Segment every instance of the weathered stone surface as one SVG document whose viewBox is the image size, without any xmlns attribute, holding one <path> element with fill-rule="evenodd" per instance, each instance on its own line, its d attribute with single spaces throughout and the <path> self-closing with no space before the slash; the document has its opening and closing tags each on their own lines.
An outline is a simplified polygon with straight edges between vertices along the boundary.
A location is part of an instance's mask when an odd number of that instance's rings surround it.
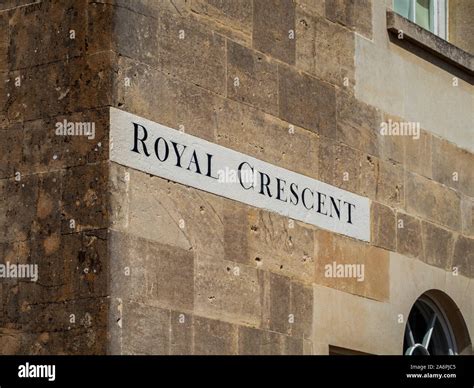
<svg viewBox="0 0 474 388">
<path fill-rule="evenodd" d="M 216 132 L 216 143 L 276 165 L 317 179 L 318 175 L 318 135 L 297 126 L 299 124 L 291 121 L 287 122 L 279 120 L 268 114 L 263 113 L 251 107 L 231 101 L 226 101 L 222 109 L 216 112 L 215 122 L 217 127 Z"/>
<path fill-rule="evenodd" d="M 454 238 L 453 233 L 445 229 L 439 227 L 432 223 L 423 221 L 422 224 L 422 233 L 424 252 L 424 261 L 429 264 L 446 270 L 450 270 L 452 261 Z"/>
<path fill-rule="evenodd" d="M 229 2 L 217 0 L 192 0 L 190 5 L 191 11 L 205 16 L 216 21 L 219 24 L 235 30 L 241 31 L 246 34 L 251 35 L 252 29 L 252 22 L 253 6 L 251 0 L 238 0 Z"/>
<path fill-rule="evenodd" d="M 304 71 L 328 82 L 349 90 L 353 88 L 355 83 L 355 77 L 354 56 L 355 50 L 354 35 L 348 30 L 336 24 L 330 22 L 323 17 L 302 12 L 298 9 L 296 17 L 297 22 L 296 26 L 297 30 L 296 49 L 296 66 Z"/>
<path fill-rule="evenodd" d="M 61 166 L 75 166 L 87 163 L 94 163 L 108 159 L 109 148 L 108 145 L 109 141 L 108 137 L 109 115 L 107 108 L 95 110 L 87 110 L 80 112 L 76 112 L 66 116 L 58 116 L 49 121 L 47 126 L 42 128 L 42 132 L 48 136 L 54 136 L 60 139 L 53 139 L 49 155 L 45 155 L 51 162 Z M 68 135 L 64 136 L 56 134 L 56 127 L 57 123 L 64 123 L 64 119 L 69 123 L 89 125 L 94 128 L 93 132 L 90 136 Z M 38 132 L 35 136 L 39 136 Z M 59 146 L 55 145 L 59 142 Z"/>
<path fill-rule="evenodd" d="M 375 199 L 377 194 L 377 180 L 379 168 L 380 159 L 367 154 L 361 156 L 361 166 L 360 179 L 358 193 L 363 196 L 373 199 Z"/>
<path fill-rule="evenodd" d="M 228 40 L 227 45 L 227 95 L 231 98 L 244 103 L 249 104 L 274 115 L 278 115 L 278 83 L 277 64 L 273 62 L 267 57 L 257 52 Z"/>
<path fill-rule="evenodd" d="M 456 241 L 454 249 L 454 254 L 452 263 L 452 267 L 456 267 L 458 269 L 458 273 L 467 277 L 474 278 L 474 239 L 470 238 L 460 235 Z"/>
<path fill-rule="evenodd" d="M 49 236 L 54 233 L 60 234 L 61 222 L 61 211 L 60 213 L 62 196 L 62 172 L 52 172 L 52 173 L 40 175 L 38 186 L 38 199 L 36 205 L 36 216 L 31 228 L 34 234 L 39 237 Z"/>
<path fill-rule="evenodd" d="M 183 313 L 175 311 L 171 311 L 170 345 L 170 355 L 188 355 L 192 354 L 193 350 L 193 315 Z"/>
<path fill-rule="evenodd" d="M 291 325 L 290 330 L 291 336 L 301 338 L 310 338 L 311 334 L 313 318 L 313 291 L 311 287 L 305 286 L 298 282 L 292 281 L 291 286 L 290 314 L 292 314 L 290 323 Z M 301 344 L 296 345 L 301 347 Z"/>
<path fill-rule="evenodd" d="M 474 53 L 474 42 L 471 37 L 474 35 L 474 26 L 470 23 L 471 17 L 474 13 L 474 3 L 463 0 L 453 0 L 447 4 L 449 15 L 449 22 L 448 27 L 449 41 L 453 44 L 469 53 Z"/>
<path fill-rule="evenodd" d="M 396 219 L 394 210 L 376 202 L 372 202 L 371 211 L 371 240 L 372 244 L 395 252 L 397 239 L 396 226 Z"/>
<path fill-rule="evenodd" d="M 271 273 L 268 275 L 269 299 L 268 301 L 269 305 L 268 326 L 270 330 L 285 334 L 290 334 L 291 326 L 289 322 L 291 311 L 291 294 L 290 296 L 291 285 L 290 280 L 286 277 Z"/>
<path fill-rule="evenodd" d="M 87 12 L 87 1 L 83 0 L 76 1 L 72 0 L 67 0 L 59 6 L 53 1 L 46 0 L 32 6 L 18 8 L 10 13 L 10 29 L 11 43 L 9 47 L 9 62 L 10 69 L 17 69 L 29 67 L 82 55 L 85 50 L 85 20 Z M 71 40 L 71 31 L 74 31 L 75 37 Z"/>
<path fill-rule="evenodd" d="M 175 75 L 181 79 L 191 82 L 219 94 L 225 94 L 225 71 L 226 67 L 225 60 L 225 39 L 221 36 L 210 31 L 187 19 L 168 12 L 159 12 L 154 18 L 135 13 L 125 8 L 117 8 L 115 12 L 115 22 L 116 48 L 120 54 L 148 64 L 166 73 Z"/>
<path fill-rule="evenodd" d="M 120 217 L 123 217 L 121 230 L 151 240 L 188 250 L 192 250 L 220 257 L 224 254 L 223 242 L 224 236 L 223 211 L 226 201 L 221 197 L 190 188 L 164 179 L 129 169 L 128 182 L 121 190 L 128 198 L 126 206 Z M 210 229 L 214 233 L 209 233 Z M 150 228 L 151 223 L 154 227 Z"/>
<path fill-rule="evenodd" d="M 327 84 L 305 74 L 299 73 L 291 69 L 284 66 L 279 66 L 279 96 L 280 100 L 279 115 L 281 118 L 291 123 L 313 131 L 321 135 L 334 138 L 336 135 L 336 111 L 335 88 L 331 85 Z"/>
<path fill-rule="evenodd" d="M 394 135 L 386 134 L 382 132 L 382 125 L 387 126 L 391 123 L 403 123 L 407 121 L 399 117 L 383 113 L 382 120 L 378 123 L 377 128 L 379 134 L 377 148 L 378 148 L 380 157 L 383 159 L 402 164 L 405 163 L 405 152 L 406 148 L 405 141 L 405 136 Z"/>
<path fill-rule="evenodd" d="M 170 127 L 213 142 L 216 128 L 215 110 L 219 110 L 223 102 L 213 94 L 201 88 L 169 76 L 149 66 L 130 59 L 121 57 L 118 61 L 118 74 L 115 79 L 115 88 L 117 92 L 117 107 Z"/>
<path fill-rule="evenodd" d="M 1 191 L 0 204 L 0 223 L 2 230 L 0 237 L 1 241 L 20 241 L 29 239 L 33 236 L 32 225 L 35 220 L 36 214 L 36 205 L 38 197 L 38 177 L 34 175 L 30 176 L 21 176 L 21 180 L 18 181 L 14 179 L 2 180 L 0 184 Z"/>
<path fill-rule="evenodd" d="M 334 162 L 334 168 L 333 185 L 352 192 L 358 192 L 361 184 L 360 178 L 361 174 L 361 169 L 362 153 L 355 149 L 336 143 L 334 146 L 333 154 Z"/>
<path fill-rule="evenodd" d="M 325 14 L 325 1 L 327 0 L 296 0 L 297 6 L 306 12 L 313 13 L 315 13 L 324 16 Z"/>
<path fill-rule="evenodd" d="M 334 0 L 325 2 L 326 8 L 326 15 L 329 20 L 339 23 L 353 29 L 357 32 L 368 38 L 372 38 L 372 0 L 360 0 L 356 1 L 350 0 Z"/>
<path fill-rule="evenodd" d="M 108 167 L 106 163 L 98 163 L 100 164 L 80 166 L 74 168 L 68 169 L 64 175 L 63 181 L 62 202 L 62 229 L 63 233 L 69 233 L 99 228 L 103 229 L 107 227 L 107 181 Z"/>
<path fill-rule="evenodd" d="M 23 6 L 28 5 L 33 5 L 40 2 L 40 0 L 4 0 L 0 5 L 0 10 L 5 10 Z"/>
<path fill-rule="evenodd" d="M 107 296 L 108 292 L 108 287 L 107 283 L 109 274 L 107 243 L 107 234 L 106 230 L 99 230 L 67 235 L 62 238 L 61 255 L 66 270 L 65 277 L 66 286 L 69 290 L 69 294 L 84 298 L 96 296 Z"/>
<path fill-rule="evenodd" d="M 405 203 L 405 198 L 407 195 L 404 180 L 404 171 L 402 166 L 389 162 L 379 161 L 379 165 L 377 177 L 376 200 L 392 207 L 403 207 Z"/>
<path fill-rule="evenodd" d="M 358 295 L 381 301 L 386 301 L 389 297 L 389 259 L 388 252 L 379 248 L 345 237 L 321 230 L 315 231 L 316 256 L 315 283 L 321 285 Z M 361 269 L 364 268 L 364 276 L 357 277 L 355 271 L 346 275 L 353 275 L 349 277 L 333 276 L 336 275 L 327 269 L 330 267 L 334 268 L 334 264 L 352 265 L 352 269 L 357 268 Z M 363 267 L 354 267 L 354 265 L 363 265 Z"/>
<path fill-rule="evenodd" d="M 319 163 L 319 180 L 320 180 L 331 185 L 334 179 L 335 169 L 335 148 L 336 142 L 332 139 L 322 136 L 320 137 L 318 157 Z"/>
<path fill-rule="evenodd" d="M 355 148 L 370 155 L 379 156 L 378 137 L 379 139 L 379 128 L 381 120 L 381 113 L 377 109 L 358 100 L 350 94 L 340 90 L 336 92 L 337 110 L 337 129 L 336 138 L 338 141 Z"/>
<path fill-rule="evenodd" d="M 303 346 L 304 340 L 298 339 L 300 338 L 291 337 L 287 337 L 284 349 L 283 355 L 303 355 Z"/>
<path fill-rule="evenodd" d="M 250 208 L 247 205 L 241 204 L 235 201 L 226 201 L 224 208 L 223 224 L 224 228 L 224 259 L 243 264 L 250 264 L 251 260 L 248 248 L 248 229 L 250 228 L 247 214 Z"/>
<path fill-rule="evenodd" d="M 127 168 L 111 161 L 109 168 L 110 168 L 108 185 L 110 194 L 108 204 L 109 224 L 111 229 L 116 230 L 124 230 L 128 227 L 129 219 L 129 190 L 130 174 Z"/>
<path fill-rule="evenodd" d="M 409 136 L 404 137 L 405 153 L 405 165 L 407 170 L 424 176 L 428 178 L 432 178 L 432 140 L 433 136 L 428 132 L 421 130 L 419 139 Z"/>
<path fill-rule="evenodd" d="M 249 262 L 261 269 L 267 270 L 308 283 L 312 281 L 314 274 L 314 244 L 313 231 L 294 221 L 282 216 L 262 210 L 254 209 L 250 209 L 248 213 L 248 248 Z"/>
<path fill-rule="evenodd" d="M 115 8 L 106 3 L 106 0 L 102 0 L 95 2 L 88 2 L 87 15 L 88 20 L 85 41 L 85 46 L 86 54 L 92 54 L 107 50 L 113 50 L 115 37 L 113 32 L 114 28 L 114 16 Z M 140 2 L 136 0 L 132 3 L 128 1 L 126 5 L 129 7 Z"/>
<path fill-rule="evenodd" d="M 421 224 L 420 220 L 416 218 L 403 213 L 397 212 L 397 252 L 398 252 L 410 257 L 420 258 L 423 257 L 423 249 L 421 228 Z"/>
<path fill-rule="evenodd" d="M 470 236 L 474 236 L 474 198 L 467 197 L 463 197 L 461 203 L 462 227 L 462 231 L 464 235 Z"/>
<path fill-rule="evenodd" d="M 253 47 L 258 50 L 269 54 L 273 57 L 289 64 L 295 64 L 295 5 L 293 0 L 269 0 L 264 2 L 258 1 L 253 1 L 253 20 L 252 43 Z M 293 31 L 293 37 L 290 35 Z"/>
<path fill-rule="evenodd" d="M 129 0 L 99 0 L 99 2 L 117 7 L 129 9 L 131 11 L 135 13 L 157 18 L 164 12 L 178 16 L 186 16 L 189 10 L 189 0 L 184 0 L 162 1 L 158 2 L 155 0 L 135 0 L 132 2 Z"/>
<path fill-rule="evenodd" d="M 51 332 L 46 331 L 37 333 L 26 333 L 23 337 L 21 350 L 18 354 L 33 355 L 81 355 L 102 354 L 106 354 L 106 345 L 107 331 L 105 327 L 94 328 L 96 329 L 86 328 L 72 329 L 67 331 Z"/>
<path fill-rule="evenodd" d="M 238 335 L 239 355 L 267 355 L 302 354 L 302 340 L 298 340 L 282 334 L 277 333 L 244 326 L 240 326 Z"/>
<path fill-rule="evenodd" d="M 24 170 L 20 167 L 22 156 L 22 151 L 21 146 L 14 146 L 17 144 L 22 144 L 24 136 L 23 125 L 18 123 L 4 130 L 0 130 L 0 135 L 2 136 L 2 140 L 0 143 L 0 178 L 9 178 L 14 177 L 15 172 Z"/>
<path fill-rule="evenodd" d="M 433 164 L 433 179 L 445 185 L 460 191 L 469 196 L 474 197 L 474 155 L 445 140 L 433 136 L 432 156 Z"/>
<path fill-rule="evenodd" d="M 281 334 L 249 327 L 241 326 L 238 329 L 238 345 L 239 355 L 279 355 L 283 354 L 283 347 L 285 340 L 287 337 Z"/>
<path fill-rule="evenodd" d="M 55 331 L 64 331 L 76 329 L 88 329 L 95 330 L 104 327 L 104 322 L 106 322 L 108 304 L 106 298 L 91 298 L 89 299 L 68 300 L 60 303 L 36 303 L 29 301 L 25 301 L 17 307 L 19 314 L 18 320 L 16 322 L 21 325 L 22 329 L 28 332 Z"/>
<path fill-rule="evenodd" d="M 427 219 L 441 224 L 454 230 L 460 230 L 461 226 L 460 213 L 460 197 L 455 191 L 450 189 L 435 182 L 414 174 L 406 173 L 406 209 L 410 214 L 413 213 Z"/>
<path fill-rule="evenodd" d="M 195 289 L 194 307 L 196 314 L 226 321 L 259 326 L 261 317 L 262 277 L 258 270 L 239 264 L 232 263 L 215 257 L 205 256 L 198 256 L 196 265 L 194 285 Z"/>
<path fill-rule="evenodd" d="M 112 278 L 116 279 L 111 286 L 111 296 L 166 308 L 179 309 L 186 312 L 192 311 L 194 300 L 194 258 L 192 252 L 167 245 L 162 244 L 114 231 L 110 235 L 109 250 L 114 259 L 110 264 Z"/>
<path fill-rule="evenodd" d="M 18 354 L 22 344 L 22 340 L 25 334 L 22 331 L 13 329 L 6 328 L 2 328 L 0 331 L 0 355 L 7 355 Z"/>
<path fill-rule="evenodd" d="M 324 137 L 321 137 L 319 151 L 319 180 L 352 192 L 375 199 L 376 195 L 376 186 L 377 176 L 379 169 L 379 160 L 358 150 Z"/>
<path fill-rule="evenodd" d="M 169 354 L 170 338 L 170 311 L 162 309 L 149 305 L 132 302 L 130 303 L 124 303 L 123 307 L 122 348 L 122 354 L 129 355 L 164 355 Z"/>
<path fill-rule="evenodd" d="M 7 116 L 11 122 L 35 120 L 47 116 L 57 116 L 86 109 L 112 105 L 112 78 L 111 61 L 114 54 L 106 51 L 86 57 L 79 57 L 63 62 L 55 62 L 10 72 L 6 81 L 7 98 L 6 102 Z M 55 85 L 55 87 L 45 87 L 45 85 Z"/>
<path fill-rule="evenodd" d="M 237 354 L 238 342 L 237 326 L 222 321 L 212 320 L 206 318 L 195 316 L 194 319 L 194 355 L 230 355 Z"/>
<path fill-rule="evenodd" d="M 7 16 L 7 12 L 0 15 L 0 73 L 6 72 L 9 68 L 8 61 L 8 52 L 10 41 L 10 37 L 9 20 Z M 3 83 L 3 76 L 1 80 Z"/>
<path fill-rule="evenodd" d="M 55 122 L 58 121 L 51 118 L 46 118 L 27 122 L 23 124 L 23 133 L 21 151 L 21 161 L 17 171 L 21 171 L 25 174 L 43 173 L 52 170 L 56 170 L 65 167 L 65 162 L 62 143 L 65 139 L 55 134 Z M 74 165 L 82 164 L 75 160 Z"/>
</svg>

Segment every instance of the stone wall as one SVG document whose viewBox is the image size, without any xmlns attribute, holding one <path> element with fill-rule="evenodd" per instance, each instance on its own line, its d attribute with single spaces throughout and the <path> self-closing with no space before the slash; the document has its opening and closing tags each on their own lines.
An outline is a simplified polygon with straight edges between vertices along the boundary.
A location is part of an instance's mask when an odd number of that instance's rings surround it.
<svg viewBox="0 0 474 388">
<path fill-rule="evenodd" d="M 0 4 L 0 155 L 0 262 L 38 264 L 39 277 L 37 283 L 24 279 L 1 279 L 0 352 L 4 354 L 79 354 L 104 353 L 106 348 L 107 298 L 107 276 L 108 270 L 107 241 L 108 111 L 106 107 L 112 104 L 111 54 L 103 49 L 101 20 L 111 19 L 104 6 L 83 0 L 70 0 L 59 3 L 52 1 L 14 1 Z M 95 122 L 95 139 L 88 139 L 83 136 L 56 136 L 56 122 Z"/>
<path fill-rule="evenodd" d="M 365 342 L 355 342 L 354 349 L 377 353 L 401 353 L 404 326 L 397 323 L 398 312 L 407 315 L 417 296 L 401 305 L 394 302 L 390 291 L 402 275 L 393 269 L 396 252 L 405 266 L 413 260 L 428 264 L 419 270 L 438 279 L 437 267 L 450 278 L 453 265 L 460 269 L 459 285 L 472 287 L 474 233 L 472 217 L 474 190 L 472 171 L 474 156 L 459 146 L 443 139 L 424 128 L 418 138 L 379 135 L 381 121 L 405 121 L 356 98 L 356 40 L 374 40 L 372 20 L 373 6 L 371 1 L 241 1 L 231 2 L 195 0 L 157 3 L 143 1 L 133 6 L 115 2 L 114 52 L 118 54 L 115 88 L 117 96 L 116 107 L 372 199 L 372 242 L 368 244 L 311 227 L 306 224 L 113 164 L 110 175 L 112 198 L 110 254 L 113 262 L 111 296 L 114 303 L 110 319 L 112 336 L 110 352 L 129 354 L 169 353 L 174 354 L 328 354 L 327 344 L 348 346 L 340 335 L 321 334 L 336 327 L 348 335 L 342 327 L 355 318 L 338 310 L 346 309 L 357 316 L 354 329 Z M 325 278 L 323 266 L 333 261 L 365 264 L 365 280 Z M 367 339 L 363 333 L 376 328 L 384 318 L 390 339 L 383 343 Z M 343 293 L 332 301 L 321 291 L 329 287 Z M 470 302 L 463 296 L 458 301 L 465 309 L 468 319 L 472 319 Z M 451 179 L 456 171 L 460 179 Z"/>
<path fill-rule="evenodd" d="M 388 87 L 380 97 L 368 75 L 381 82 L 387 64 L 372 52 L 380 46 L 410 62 L 417 72 L 411 76 L 436 81 L 452 77 L 432 64 L 419 62 L 390 44 L 381 24 L 383 2 L 338 0 L 238 0 L 230 2 L 211 0 L 138 1 L 112 0 L 71 1 L 59 8 L 48 1 L 22 6 L 20 2 L 10 2 L 0 14 L 0 73 L 7 88 L 1 96 L 2 148 L 1 257 L 40 263 L 39 283 L 2 282 L 1 342 L 6 353 L 221 354 L 327 354 L 329 344 L 370 353 L 401 353 L 404 325 L 398 322 L 400 313 L 406 318 L 415 299 L 428 288 L 438 288 L 451 295 L 460 308 L 471 332 L 474 328 L 472 297 L 474 290 L 474 155 L 466 149 L 473 146 L 442 136 L 424 123 L 420 138 L 380 135 L 381 122 L 411 120 L 429 115 L 424 102 L 414 103 L 406 117 L 401 110 L 385 109 L 393 98 L 398 104 L 411 96 L 394 94 L 398 89 Z M 371 242 L 366 243 L 108 162 L 108 106 L 113 106 L 372 199 Z M 96 122 L 96 139 L 55 136 L 54 125 L 64 119 Z M 324 265 L 334 262 L 365 265 L 365 280 L 325 278 Z M 443 112 L 468 134 L 469 112 L 455 108 Z M 466 106 L 473 87 L 461 80 L 460 88 L 449 90 L 449 95 Z M 384 340 L 374 340 L 382 324 L 385 330 Z M 370 68 L 362 68 L 361 53 L 369 60 Z M 15 77 L 21 78 L 21 87 L 15 87 Z M 70 29 L 76 30 L 75 39 L 70 40 Z M 75 314 L 75 324 L 70 324 L 70 314 Z"/>
</svg>

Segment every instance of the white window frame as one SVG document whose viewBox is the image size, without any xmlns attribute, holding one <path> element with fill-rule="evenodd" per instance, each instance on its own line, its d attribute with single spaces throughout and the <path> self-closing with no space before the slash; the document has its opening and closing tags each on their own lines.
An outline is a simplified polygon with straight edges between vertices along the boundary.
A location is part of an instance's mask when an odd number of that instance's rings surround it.
<svg viewBox="0 0 474 388">
<path fill-rule="evenodd" d="M 446 40 L 448 39 L 448 4 L 449 0 L 430 0 L 430 6 L 433 5 L 433 20 L 431 20 L 431 14 L 430 16 L 430 20 L 433 24 L 433 29 L 432 33 Z M 409 19 L 415 23 L 416 23 L 416 0 L 408 0 L 412 7 L 409 9 L 413 10 L 413 20 Z"/>
</svg>

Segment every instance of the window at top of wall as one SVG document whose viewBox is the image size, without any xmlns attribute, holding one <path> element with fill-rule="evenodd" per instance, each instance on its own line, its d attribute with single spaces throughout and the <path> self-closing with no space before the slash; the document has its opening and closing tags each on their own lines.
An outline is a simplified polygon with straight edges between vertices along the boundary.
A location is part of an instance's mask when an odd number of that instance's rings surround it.
<svg viewBox="0 0 474 388">
<path fill-rule="evenodd" d="M 447 19 L 446 15 L 447 11 L 447 4 L 448 0 L 394 0 L 394 11 L 438 36 L 444 39 L 447 39 Z"/>
</svg>

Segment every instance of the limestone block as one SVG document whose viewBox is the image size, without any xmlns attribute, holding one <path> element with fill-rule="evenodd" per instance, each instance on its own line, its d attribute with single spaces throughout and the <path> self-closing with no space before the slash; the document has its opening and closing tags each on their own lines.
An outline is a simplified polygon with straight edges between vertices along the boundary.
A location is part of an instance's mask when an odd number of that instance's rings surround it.
<svg viewBox="0 0 474 388">
<path fill-rule="evenodd" d="M 321 135 L 334 138 L 336 135 L 336 106 L 335 89 L 332 85 L 325 83 L 305 74 L 299 73 L 285 66 L 279 66 L 279 95 L 280 101 L 279 112 L 279 116 L 284 120 L 295 125 L 308 129 Z"/>
<path fill-rule="evenodd" d="M 352 29 L 364 36 L 370 39 L 372 38 L 372 0 L 360 0 L 356 1 L 350 0 L 335 0 L 326 2 L 326 17 L 331 21 L 339 23 Z"/>
<path fill-rule="evenodd" d="M 111 276 L 115 280 L 111 286 L 111 296 L 117 297 L 160 307 L 165 308 L 179 309 L 186 312 L 193 310 L 194 296 L 194 259 L 193 252 L 114 231 L 110 235 L 109 249 L 111 257 L 110 268 Z"/>
<path fill-rule="evenodd" d="M 337 289 L 345 292 L 362 296 L 381 301 L 389 300 L 389 259 L 387 251 L 358 241 L 318 229 L 315 233 L 316 254 L 315 283 L 321 285 Z M 339 273 L 337 265 L 347 265 L 347 267 L 338 267 L 344 270 Z"/>
<path fill-rule="evenodd" d="M 164 355 L 169 354 L 170 336 L 170 311 L 147 305 L 134 302 L 130 302 L 123 305 L 122 342 L 122 354 L 129 355 Z"/>
<path fill-rule="evenodd" d="M 303 340 L 298 339 L 274 332 L 241 326 L 239 328 L 239 355 L 301 355 L 303 348 Z"/>
<path fill-rule="evenodd" d="M 64 175 L 61 206 L 62 218 L 62 231 L 65 233 L 101 228 L 106 228 L 108 224 L 107 215 L 107 181 L 108 167 L 106 163 L 98 163 L 100 164 L 80 166 L 68 169 Z"/>
<path fill-rule="evenodd" d="M 380 161 L 377 178 L 377 188 L 376 197 L 377 201 L 392 207 L 403 207 L 405 203 L 405 198 L 408 194 L 405 193 L 404 171 L 402 166 L 390 162 Z"/>
<path fill-rule="evenodd" d="M 428 178 L 432 178 L 432 141 L 433 137 L 428 131 L 421 130 L 419 139 L 409 136 L 404 137 L 405 153 L 405 161 L 406 169 L 410 171 L 424 176 Z"/>
<path fill-rule="evenodd" d="M 283 121 L 248 106 L 231 101 L 226 101 L 222 109 L 216 112 L 216 135 L 217 143 L 243 153 L 276 165 L 317 179 L 318 175 L 318 136 L 314 133 L 299 127 L 297 123 Z"/>
<path fill-rule="evenodd" d="M 38 197 L 38 176 L 32 175 L 28 176 L 22 176 L 20 180 L 10 179 L 2 181 L 2 195 L 0 198 L 0 223 L 2 226 L 2 232 L 0 236 L 1 241 L 18 241 L 30 239 L 33 235 L 32 226 L 36 216 L 36 205 Z"/>
<path fill-rule="evenodd" d="M 299 223 L 282 216 L 262 210 L 250 209 L 248 213 L 248 220 L 250 227 L 248 229 L 248 248 L 249 262 L 261 269 L 268 270 L 303 282 L 310 283 L 314 275 L 314 240 L 313 231 Z"/>
<path fill-rule="evenodd" d="M 375 156 L 379 156 L 379 149 L 378 145 L 379 139 L 379 128 L 381 120 L 381 113 L 377 109 L 358 100 L 350 94 L 343 91 L 338 90 L 336 95 L 337 103 L 337 131 L 336 138 L 338 141 L 355 148 L 365 153 Z"/>
<path fill-rule="evenodd" d="M 414 174 L 406 173 L 406 209 L 410 214 L 413 213 L 429 220 L 443 225 L 453 230 L 460 230 L 461 227 L 460 200 L 459 194 L 453 190 L 446 187 L 435 182 Z"/>
<path fill-rule="evenodd" d="M 9 63 L 10 69 L 19 69 L 57 61 L 82 55 L 85 50 L 86 25 L 87 1 L 83 0 L 76 1 L 68 0 L 58 6 L 54 1 L 46 0 L 32 6 L 16 8 L 10 15 L 10 26 L 11 42 L 9 48 Z M 71 39 L 72 30 L 75 36 Z"/>
<path fill-rule="evenodd" d="M 160 12 L 154 17 L 146 16 L 136 13 L 124 8 L 117 8 L 115 12 L 116 26 L 115 30 L 116 40 L 116 48 L 120 54 L 140 61 L 150 65 L 166 73 L 175 75 L 179 78 L 201 86 L 218 94 L 225 94 L 225 40 L 222 36 L 210 31 L 198 24 L 180 16 L 166 11 Z"/>
<path fill-rule="evenodd" d="M 195 316 L 194 319 L 194 355 L 233 355 L 237 354 L 238 342 L 238 327 L 226 322 Z"/>
<path fill-rule="evenodd" d="M 462 227 L 462 231 L 464 235 L 470 236 L 474 236 L 474 198 L 466 197 L 462 197 L 461 205 Z"/>
<path fill-rule="evenodd" d="M 474 278 L 474 239 L 463 236 L 459 236 L 455 243 L 454 254 L 452 265 L 453 267 L 457 267 L 460 274 L 470 278 Z"/>
<path fill-rule="evenodd" d="M 294 64 L 295 60 L 295 4 L 293 0 L 270 0 L 266 1 L 253 1 L 253 20 L 252 43 L 253 48 L 268 54 L 277 59 L 290 64 Z M 293 39 L 291 33 L 293 30 Z"/>
<path fill-rule="evenodd" d="M 423 257 L 423 248 L 421 223 L 419 219 L 403 213 L 397 212 L 397 252 L 398 252 L 410 257 L 421 258 Z"/>
<path fill-rule="evenodd" d="M 229 2 L 217 0 L 192 0 L 190 6 L 191 11 L 205 16 L 216 21 L 217 24 L 228 26 L 233 29 L 240 31 L 250 36 L 252 29 L 252 20 L 253 8 L 251 0 L 238 0 Z"/>
<path fill-rule="evenodd" d="M 447 186 L 460 191 L 469 196 L 474 196 L 474 155 L 445 140 L 435 137 L 434 136 L 432 149 L 433 169 L 433 179 Z"/>
<path fill-rule="evenodd" d="M 223 102 L 213 94 L 197 86 L 183 82 L 147 65 L 128 58 L 120 57 L 118 61 L 118 73 L 115 79 L 114 87 L 117 92 L 117 107 L 126 111 L 131 112 L 151 120 L 184 132 L 213 142 L 216 129 L 216 115 L 215 110 L 219 110 Z"/>
<path fill-rule="evenodd" d="M 278 115 L 278 83 L 277 64 L 273 62 L 266 56 L 228 40 L 227 45 L 227 93 L 228 97 L 244 103 L 249 104 L 269 113 L 274 115 Z"/>
<path fill-rule="evenodd" d="M 128 205 L 128 225 L 126 230 L 135 235 L 159 242 L 198 252 L 204 252 L 221 258 L 224 253 L 224 232 L 223 215 L 224 204 L 229 202 L 220 197 L 174 183 L 158 177 L 153 177 L 141 172 L 130 170 L 130 199 Z M 154 225 L 153 229 L 148 225 Z"/>
<path fill-rule="evenodd" d="M 193 336 L 193 315 L 184 313 L 177 311 L 171 311 L 170 345 L 170 355 L 188 355 L 192 354 Z"/>
<path fill-rule="evenodd" d="M 297 22 L 296 26 L 297 30 L 296 49 L 296 66 L 308 73 L 328 82 L 339 86 L 343 89 L 352 90 L 355 83 L 355 70 L 354 59 L 355 47 L 354 34 L 339 25 L 329 22 L 326 18 L 316 15 L 310 15 L 298 9 L 296 17 Z"/>
<path fill-rule="evenodd" d="M 201 255 L 197 258 L 194 283 L 195 291 L 195 312 L 199 315 L 231 322 L 259 326 L 262 312 L 261 308 L 262 290 L 262 277 L 259 270 L 240 264 L 227 261 L 214 257 Z"/>
<path fill-rule="evenodd" d="M 373 245 L 393 251 L 396 249 L 397 236 L 396 227 L 396 221 L 395 212 L 390 208 L 376 202 L 372 202 L 371 213 L 371 241 Z"/>
<path fill-rule="evenodd" d="M 422 222 L 422 231 L 424 251 L 424 261 L 428 264 L 450 271 L 452 260 L 454 241 L 454 236 L 452 232 L 437 226 L 429 222 Z"/>
</svg>

